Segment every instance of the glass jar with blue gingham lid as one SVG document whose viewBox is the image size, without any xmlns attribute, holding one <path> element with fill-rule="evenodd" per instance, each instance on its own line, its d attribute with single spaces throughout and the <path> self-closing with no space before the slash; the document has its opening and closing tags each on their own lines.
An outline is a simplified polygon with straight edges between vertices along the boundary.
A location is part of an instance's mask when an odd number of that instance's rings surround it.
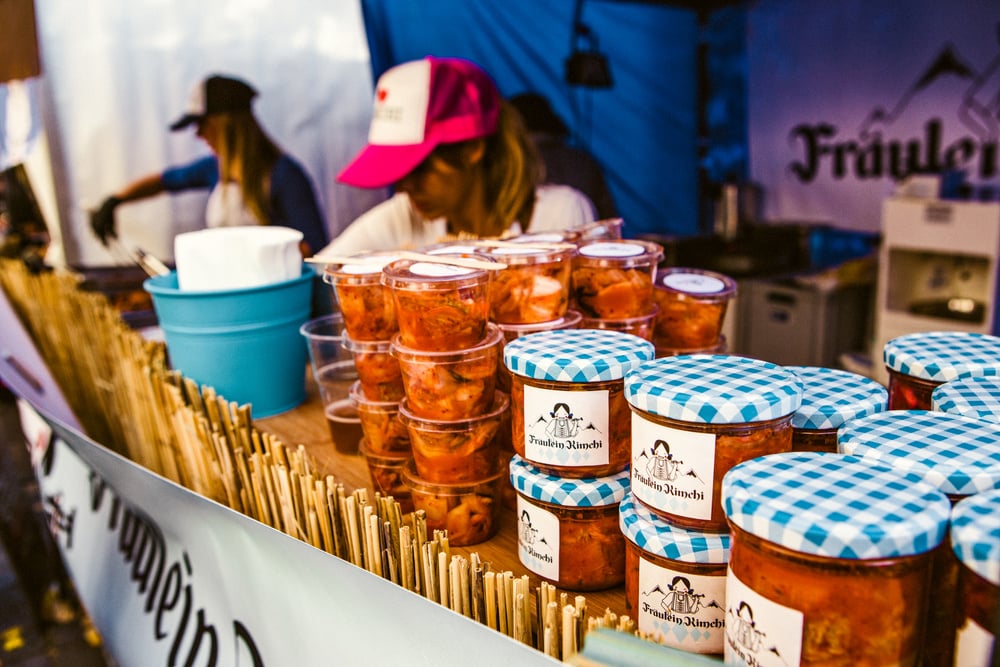
<svg viewBox="0 0 1000 667">
<path fill-rule="evenodd" d="M 1000 376 L 981 376 L 957 379 L 939 385 L 932 391 L 932 407 L 934 411 L 956 414 L 983 420 L 1000 423 Z"/>
<path fill-rule="evenodd" d="M 683 355 L 656 359 L 638 366 L 625 376 L 625 395 L 632 410 L 631 487 L 635 498 L 665 520 L 689 530 L 725 532 L 727 522 L 720 501 L 719 487 L 723 475 L 738 462 L 769 454 L 792 450 L 792 414 L 801 406 L 802 382 L 794 373 L 769 362 L 737 356 L 713 355 Z"/>
<path fill-rule="evenodd" d="M 792 416 L 793 436 L 793 451 L 837 451 L 837 430 L 849 420 L 887 410 L 888 393 L 885 387 L 876 381 L 856 373 L 837 369 L 807 366 L 787 366 L 786 369 L 795 373 L 803 383 L 803 394 L 801 406 Z"/>
<path fill-rule="evenodd" d="M 996 618 L 1000 617 L 1000 490 L 974 495 L 962 500 L 953 507 L 950 532 L 952 550 L 961 564 L 958 575 L 957 602 L 955 609 L 955 653 L 953 657 L 954 665 L 989 665 L 995 641 Z"/>
<path fill-rule="evenodd" d="M 515 454 L 509 464 L 511 483 L 517 494 L 518 552 L 521 563 L 537 575 L 569 590 L 599 590 L 621 585 L 625 575 L 625 541 L 618 528 L 619 505 L 626 493 L 630 482 L 627 469 L 606 477 L 568 478 L 547 474 Z"/>
<path fill-rule="evenodd" d="M 668 524 L 628 494 L 619 505 L 619 526 L 626 539 L 626 577 L 625 584 L 626 608 L 634 617 L 640 631 L 669 646 L 695 653 L 721 654 L 723 650 L 725 611 L 725 581 L 730 548 L 730 536 L 726 533 L 707 533 L 687 530 Z"/>
<path fill-rule="evenodd" d="M 1000 424 L 954 414 L 917 410 L 893 410 L 853 420 L 841 429 L 838 435 L 838 451 L 855 456 L 867 462 L 884 465 L 921 478 L 954 499 L 1000 487 Z"/>
<path fill-rule="evenodd" d="M 624 397 L 623 380 L 626 373 L 639 364 L 652 359 L 655 353 L 652 343 L 637 336 L 610 330 L 573 329 L 541 332 L 525 335 L 508 342 L 503 351 L 504 364 L 511 374 L 510 390 L 512 407 L 512 443 L 516 453 L 549 474 L 566 477 L 605 477 L 628 467 L 631 434 L 628 405 Z"/>
<path fill-rule="evenodd" d="M 935 553 L 946 533 L 950 507 L 947 497 L 932 486 L 890 468 L 840 454 L 821 452 L 793 452 L 762 457 L 739 464 L 726 474 L 722 487 L 723 502 L 730 522 L 732 539 L 726 592 L 727 618 L 726 658 L 755 656 L 758 649 L 779 655 L 788 664 L 812 665 L 831 664 L 849 656 L 851 665 L 919 664 L 929 599 L 926 590 Z M 834 627 L 842 643 L 805 640 L 826 635 Z M 763 647 L 745 639 L 766 636 Z M 744 633 L 751 622 L 754 633 Z"/>
<path fill-rule="evenodd" d="M 890 340 L 883 346 L 883 360 L 889 374 L 889 409 L 921 409 L 930 410 L 932 406 L 931 396 L 934 388 L 943 383 L 959 378 L 1000 374 L 1000 338 L 991 335 L 972 332 L 938 331 L 907 334 Z"/>
</svg>

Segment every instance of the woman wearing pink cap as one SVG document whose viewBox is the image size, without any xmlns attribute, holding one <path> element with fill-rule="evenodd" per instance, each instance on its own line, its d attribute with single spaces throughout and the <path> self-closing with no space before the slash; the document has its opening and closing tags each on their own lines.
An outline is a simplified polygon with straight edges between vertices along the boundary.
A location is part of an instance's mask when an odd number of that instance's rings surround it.
<svg viewBox="0 0 1000 667">
<path fill-rule="evenodd" d="M 359 217 L 319 254 L 339 254 L 426 246 L 449 236 L 484 237 L 512 236 L 525 231 L 556 231 L 581 225 L 595 220 L 594 205 L 580 191 L 561 185 L 541 185 L 543 166 L 515 110 L 502 99 L 492 79 L 478 65 L 463 59 L 429 57 L 392 67 L 378 79 L 368 143 L 338 177 L 338 181 L 361 188 L 394 187 L 397 194 Z"/>
</svg>

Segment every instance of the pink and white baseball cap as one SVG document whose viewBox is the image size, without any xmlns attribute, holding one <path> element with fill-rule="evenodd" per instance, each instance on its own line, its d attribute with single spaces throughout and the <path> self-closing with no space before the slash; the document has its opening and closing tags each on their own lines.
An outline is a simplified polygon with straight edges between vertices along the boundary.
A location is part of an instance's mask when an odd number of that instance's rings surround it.
<svg viewBox="0 0 1000 667">
<path fill-rule="evenodd" d="M 487 136 L 496 131 L 501 100 L 496 84 L 479 66 L 465 59 L 428 57 L 390 68 L 378 80 L 375 91 L 374 108 L 367 144 L 337 178 L 341 183 L 363 188 L 385 187 L 399 181 L 420 164 L 439 144 L 458 142 Z"/>
</svg>

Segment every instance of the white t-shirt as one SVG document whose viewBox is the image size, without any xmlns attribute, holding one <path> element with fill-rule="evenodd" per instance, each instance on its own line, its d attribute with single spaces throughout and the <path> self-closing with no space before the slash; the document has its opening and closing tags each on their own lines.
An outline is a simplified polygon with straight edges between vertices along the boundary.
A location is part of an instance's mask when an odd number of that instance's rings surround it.
<svg viewBox="0 0 1000 667">
<path fill-rule="evenodd" d="M 436 243 L 447 235 L 446 219 L 424 220 L 410 204 L 409 197 L 403 193 L 398 193 L 360 216 L 318 254 L 348 255 L 360 252 L 418 248 Z M 585 195 L 568 186 L 546 184 L 536 188 L 536 198 L 529 230 L 533 232 L 558 231 L 575 227 L 597 220 L 594 206 Z M 515 224 L 508 233 L 520 233 L 519 225 Z"/>
</svg>

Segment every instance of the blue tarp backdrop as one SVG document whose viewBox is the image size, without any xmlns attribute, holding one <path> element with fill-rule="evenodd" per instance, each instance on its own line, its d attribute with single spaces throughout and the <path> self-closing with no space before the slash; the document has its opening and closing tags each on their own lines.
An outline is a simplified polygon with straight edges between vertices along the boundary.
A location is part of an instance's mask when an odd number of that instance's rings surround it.
<svg viewBox="0 0 1000 667">
<path fill-rule="evenodd" d="M 433 0 L 362 0 L 374 77 L 394 64 L 430 55 L 464 57 L 479 63 L 494 77 L 504 97 L 532 90 L 546 95 L 571 129 L 574 143 L 588 149 L 603 166 L 620 215 L 626 220 L 625 236 L 653 233 L 688 235 L 698 233 L 698 166 L 697 53 L 699 32 L 695 12 L 654 3 L 598 1 L 585 2 L 580 18 L 597 38 L 599 49 L 609 58 L 614 87 L 607 89 L 576 88 L 564 82 L 564 61 L 573 47 L 574 0 L 552 0 L 548 2 L 516 2 Z"/>
</svg>

